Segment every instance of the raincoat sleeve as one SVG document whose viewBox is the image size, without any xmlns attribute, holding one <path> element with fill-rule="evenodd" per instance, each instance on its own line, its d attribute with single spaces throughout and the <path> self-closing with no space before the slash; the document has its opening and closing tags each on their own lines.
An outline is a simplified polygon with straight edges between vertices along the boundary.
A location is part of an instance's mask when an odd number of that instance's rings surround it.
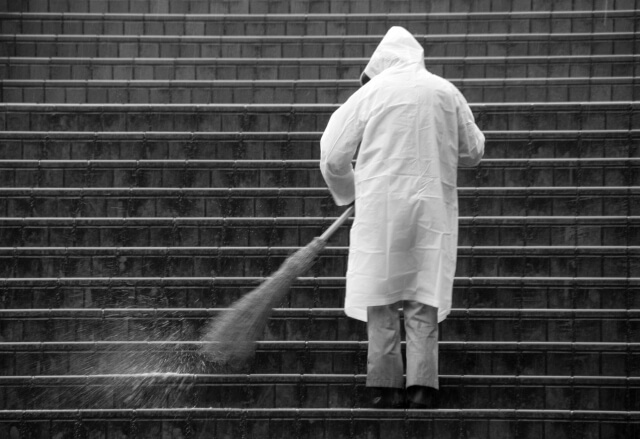
<svg viewBox="0 0 640 439">
<path fill-rule="evenodd" d="M 474 166 L 478 164 L 483 156 L 484 150 L 485 137 L 475 123 L 475 119 L 467 102 L 463 95 L 459 92 L 456 93 L 457 107 L 458 128 L 459 148 L 459 166 Z"/>
<path fill-rule="evenodd" d="M 359 120 L 357 108 L 353 101 L 348 100 L 332 115 L 320 141 L 321 151 L 320 167 L 323 176 L 337 205 L 341 206 L 352 203 L 355 198 L 355 182 L 352 161 L 358 146 L 362 139 L 364 123 Z"/>
</svg>

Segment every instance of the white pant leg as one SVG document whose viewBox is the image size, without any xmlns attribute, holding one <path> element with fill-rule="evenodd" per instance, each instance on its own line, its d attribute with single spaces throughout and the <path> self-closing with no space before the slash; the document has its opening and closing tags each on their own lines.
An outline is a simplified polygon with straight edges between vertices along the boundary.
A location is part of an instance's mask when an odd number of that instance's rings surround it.
<svg viewBox="0 0 640 439">
<path fill-rule="evenodd" d="M 414 301 L 403 301 L 404 322 L 406 334 L 407 382 L 407 387 L 418 385 L 439 389 L 438 374 L 438 335 L 437 308 Z"/>
<path fill-rule="evenodd" d="M 399 308 L 398 303 L 390 305 L 370 307 L 367 308 L 368 320 L 367 324 L 368 342 L 367 387 L 404 388 L 403 365 L 401 353 L 401 340 Z"/>
</svg>

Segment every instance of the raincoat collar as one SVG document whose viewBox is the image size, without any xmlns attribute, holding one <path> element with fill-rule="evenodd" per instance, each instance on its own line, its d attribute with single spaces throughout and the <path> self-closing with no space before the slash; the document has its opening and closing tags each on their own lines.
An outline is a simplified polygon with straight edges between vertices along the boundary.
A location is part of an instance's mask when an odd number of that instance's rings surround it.
<svg viewBox="0 0 640 439">
<path fill-rule="evenodd" d="M 389 68 L 405 68 L 414 65 L 418 68 L 424 68 L 424 50 L 412 34 L 402 27 L 398 26 L 393 26 L 386 34 L 375 50 L 371 57 L 360 78 L 361 85 L 364 75 L 373 78 Z"/>
</svg>

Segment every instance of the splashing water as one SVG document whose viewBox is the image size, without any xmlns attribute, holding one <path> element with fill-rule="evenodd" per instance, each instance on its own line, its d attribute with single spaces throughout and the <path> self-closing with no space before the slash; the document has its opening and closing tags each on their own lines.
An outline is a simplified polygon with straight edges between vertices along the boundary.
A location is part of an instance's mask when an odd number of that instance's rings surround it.
<svg viewBox="0 0 640 439">
<path fill-rule="evenodd" d="M 185 319 L 177 319 L 138 321 L 120 319 L 105 323 L 98 331 L 90 325 L 70 325 L 64 321 L 54 320 L 47 332 L 54 336 L 56 341 L 94 341 L 99 333 L 106 333 L 104 339 L 107 343 L 97 341 L 94 349 L 89 351 L 47 355 L 44 362 L 34 358 L 30 369 L 39 371 L 41 375 L 67 376 L 70 380 L 68 384 L 57 383 L 55 387 L 31 385 L 26 408 L 41 409 L 72 408 L 98 409 L 102 408 L 193 407 L 198 403 L 199 390 L 195 386 L 195 374 L 219 373 L 221 370 L 205 360 L 199 350 L 199 343 L 185 343 Z M 144 335 L 144 341 L 131 341 L 139 336 Z M 67 355 L 73 355 L 72 360 L 68 361 Z"/>
</svg>

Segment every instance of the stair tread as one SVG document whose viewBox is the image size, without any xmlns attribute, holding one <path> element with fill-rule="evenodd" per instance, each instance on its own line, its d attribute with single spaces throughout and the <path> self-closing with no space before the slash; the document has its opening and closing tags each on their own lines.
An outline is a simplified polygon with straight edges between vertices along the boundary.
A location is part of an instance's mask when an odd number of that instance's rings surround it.
<svg viewBox="0 0 640 439">
<path fill-rule="evenodd" d="M 176 41 L 201 42 L 220 42 L 224 41 L 233 42 L 267 41 L 274 42 L 307 41 L 348 41 L 377 44 L 382 38 L 383 34 L 373 35 L 221 35 L 121 35 L 87 34 L 0 34 L 0 41 L 23 41 L 33 40 L 38 41 L 55 40 L 56 42 L 97 40 L 130 41 L 159 41 L 163 42 Z M 507 33 L 433 34 L 414 34 L 415 39 L 422 43 L 430 41 L 467 41 L 474 38 L 502 41 L 525 40 L 547 40 L 551 38 L 566 39 L 585 39 L 589 40 L 600 37 L 606 38 L 619 37 L 625 37 L 633 40 L 636 32 L 628 31 L 608 32 L 551 32 Z"/>
<path fill-rule="evenodd" d="M 274 104 L 270 103 L 222 104 L 146 104 L 124 103 L 88 104 L 60 103 L 56 104 L 44 103 L 0 103 L 0 111 L 41 110 L 71 110 L 77 112 L 96 112 L 100 114 L 100 110 L 125 110 L 132 111 L 139 110 L 176 111 L 205 110 L 209 111 L 216 110 L 221 111 L 232 110 L 261 111 L 293 109 L 300 111 L 314 112 L 319 110 L 330 111 L 337 109 L 340 104 Z M 575 109 L 598 107 L 607 108 L 611 107 L 616 108 L 622 107 L 630 111 L 640 108 L 640 101 L 627 100 L 629 101 L 591 101 L 569 102 L 545 102 L 471 103 L 470 107 L 479 111 L 484 108 L 490 108 L 529 111 L 539 109 L 562 109 L 566 108 Z M 553 130 L 537 130 L 541 131 L 555 131 Z M 569 130 L 575 132 L 580 130 Z M 607 130 L 595 130 L 599 131 L 609 131 Z"/>
<path fill-rule="evenodd" d="M 566 4 L 550 4 L 546 2 L 510 2 L 485 0 L 470 4 L 463 2 L 439 1 L 425 4 L 421 1 L 390 1 L 382 2 L 370 0 L 307 0 L 283 1 L 273 0 L 269 2 L 244 0 L 227 3 L 212 3 L 205 0 L 148 1 L 142 0 L 132 3 L 126 0 L 96 0 L 89 2 L 69 3 L 65 1 L 46 3 L 32 0 L 23 4 L 15 4 L 5 0 L 2 8 L 11 11 L 28 11 L 93 12 L 103 13 L 110 12 L 136 12 L 185 14 L 186 13 L 213 13 L 260 14 L 277 12 L 282 13 L 319 13 L 376 12 L 384 13 L 398 11 L 415 13 L 430 12 L 466 12 L 492 10 L 518 11 L 555 10 L 594 10 L 600 8 L 602 3 L 592 0 L 583 0 Z M 635 1 L 616 1 L 617 9 L 635 7 Z"/>
<path fill-rule="evenodd" d="M 230 308 L 158 308 L 79 308 L 57 309 L 0 309 L 0 317 L 7 319 L 36 318 L 42 317 L 51 318 L 83 318 L 108 319 L 133 317 L 141 318 L 206 318 L 217 315 Z M 608 318 L 627 319 L 640 317 L 640 310 L 634 309 L 541 309 L 525 308 L 521 309 L 513 308 L 473 308 L 469 309 L 453 308 L 449 317 L 482 318 L 494 317 L 499 318 L 544 318 L 553 319 L 578 318 L 585 319 Z M 343 308 L 275 308 L 272 315 L 276 318 L 297 317 L 345 317 Z"/>
<path fill-rule="evenodd" d="M 47 246 L 25 247 L 0 247 L 0 255 L 97 255 L 114 254 L 123 256 L 148 255 L 158 254 L 187 255 L 259 255 L 286 256 L 304 246 L 116 246 L 74 246 Z M 622 254 L 632 256 L 640 253 L 640 246 L 624 245 L 591 246 L 587 245 L 537 245 L 479 246 L 458 246 L 458 254 L 473 254 L 477 256 L 497 254 L 506 255 L 535 254 Z M 323 249 L 323 256 L 336 255 L 343 256 L 348 253 L 349 247 L 330 245 Z"/>
<path fill-rule="evenodd" d="M 300 57 L 296 58 L 286 57 L 206 57 L 111 57 L 57 56 L 47 57 L 25 56 L 0 56 L 0 63 L 11 64 L 21 63 L 36 64 L 49 64 L 61 63 L 73 65 L 78 64 L 95 64 L 99 65 L 112 64 L 144 65 L 155 64 L 171 66 L 182 65 L 214 65 L 235 64 L 242 65 L 246 64 L 254 66 L 258 62 L 262 65 L 285 65 L 290 62 L 302 66 L 319 64 L 331 66 L 338 64 L 345 66 L 352 64 L 362 67 L 367 64 L 368 58 L 364 57 Z M 632 62 L 640 58 L 640 54 L 619 53 L 621 54 L 601 54 L 581 55 L 577 54 L 557 55 L 513 55 L 503 56 L 491 55 L 481 56 L 477 55 L 461 56 L 430 56 L 424 59 L 432 65 L 463 62 L 468 63 L 490 63 L 503 64 L 518 61 L 530 61 L 535 64 L 542 62 L 556 63 L 597 62 L 628 61 Z"/>
<path fill-rule="evenodd" d="M 156 381 L 170 385 L 174 383 L 183 384 L 197 383 L 202 384 L 235 383 L 239 384 L 270 383 L 363 383 L 366 379 L 366 374 L 318 374 L 314 373 L 304 374 L 195 374 L 173 373 L 138 373 L 124 374 L 114 373 L 112 374 L 62 375 L 0 376 L 0 385 L 50 385 L 107 384 L 113 381 L 124 380 Z M 485 384 L 521 384 L 525 385 L 562 384 L 568 383 L 579 385 L 638 386 L 640 382 L 640 377 L 591 376 L 511 375 L 440 375 L 439 380 L 445 384 L 462 383 L 469 385 L 474 383 Z"/>
<path fill-rule="evenodd" d="M 236 195 L 241 196 L 272 196 L 276 195 L 287 196 L 329 196 L 329 189 L 320 187 L 178 187 L 128 187 L 0 187 L 0 193 L 4 196 L 23 196 L 34 195 L 41 196 L 110 196 L 176 195 L 181 194 L 189 196 L 203 195 L 216 196 Z M 636 195 L 640 193 L 640 186 L 548 186 L 510 187 L 506 186 L 488 187 L 471 187 L 458 187 L 458 194 L 496 195 L 525 193 L 532 194 L 566 195 L 589 194 L 595 195 L 618 194 Z"/>
<path fill-rule="evenodd" d="M 263 138 L 281 140 L 297 140 L 302 139 L 319 140 L 323 132 L 304 132 L 300 131 L 286 132 L 218 132 L 196 131 L 192 132 L 186 131 L 94 131 L 29 131 L 7 130 L 0 132 L 0 139 L 30 139 L 55 140 L 59 139 L 106 140 L 118 139 L 127 140 L 152 140 L 157 139 L 168 140 L 206 140 L 219 138 L 236 140 L 245 139 L 258 139 Z M 610 130 L 533 130 L 529 131 L 519 130 L 508 131 L 500 130 L 494 130 L 482 131 L 490 142 L 494 138 L 515 138 L 519 139 L 540 138 L 565 138 L 579 137 L 583 139 L 591 137 L 598 138 L 608 138 L 612 136 L 626 138 L 630 135 L 634 136 L 640 134 L 640 129 L 630 129 L 626 130 L 612 129 Z M 32 104 L 36 105 L 52 105 L 50 104 Z"/>
<path fill-rule="evenodd" d="M 2 285 L 22 285 L 26 286 L 37 285 L 76 285 L 83 286 L 102 285 L 115 287 L 120 286 L 140 286 L 144 285 L 153 286 L 202 286 L 206 287 L 228 285 L 255 285 L 264 281 L 267 277 L 254 277 L 250 276 L 242 277 L 225 276 L 203 277 L 153 277 L 131 276 L 105 277 L 95 276 L 91 277 L 12 277 L 0 278 Z M 582 276 L 570 277 L 529 277 L 525 276 L 475 277 L 458 277 L 454 278 L 457 285 L 475 285 L 479 286 L 502 285 L 516 286 L 527 285 L 555 285 L 569 287 L 583 285 L 633 285 L 640 284 L 640 277 L 586 277 Z M 326 284 L 331 285 L 344 285 L 345 277 L 326 276 L 316 277 L 302 277 L 298 278 L 296 283 L 302 285 Z"/>
<path fill-rule="evenodd" d="M 160 419 L 182 415 L 186 416 L 191 415 L 189 419 L 228 418 L 241 418 L 245 417 L 274 419 L 287 418 L 334 418 L 357 419 L 380 419 L 433 418 L 456 419 L 461 417 L 484 419 L 488 418 L 503 419 L 521 418 L 526 419 L 568 419 L 579 420 L 608 419 L 626 421 L 640 419 L 640 411 L 567 410 L 513 409 L 508 408 L 492 409 L 446 409 L 424 410 L 391 410 L 352 408 L 339 409 L 335 408 L 306 409 L 302 408 L 245 409 L 231 408 L 130 408 L 128 409 L 90 409 L 24 410 L 0 410 L 0 419 L 66 419 L 77 420 L 80 415 L 84 421 L 103 417 L 113 419 L 123 418 L 130 420 L 133 414 L 138 419 L 158 418 Z"/>
<path fill-rule="evenodd" d="M 337 217 L 333 216 L 277 217 L 233 217 L 228 217 L 87 217 L 0 217 L 0 225 L 26 225 L 30 226 L 43 225 L 92 225 L 99 226 L 114 225 L 118 226 L 137 225 L 145 225 L 149 226 L 158 225 L 220 225 L 224 224 L 235 225 L 275 226 L 280 225 L 325 225 L 333 223 Z M 459 223 L 464 224 L 470 223 L 476 225 L 504 225 L 511 224 L 520 225 L 526 224 L 609 225 L 626 225 L 640 220 L 640 216 L 567 216 L 559 215 L 557 216 L 459 216 Z M 353 218 L 349 218 L 346 221 L 347 225 Z"/>
<path fill-rule="evenodd" d="M 185 351 L 194 351 L 207 342 L 195 341 L 155 341 L 151 340 L 143 341 L 101 341 L 65 341 L 3 342 L 0 346 L 0 351 L 22 351 L 31 350 L 38 351 L 42 350 L 51 351 L 81 351 L 108 352 L 117 347 L 122 347 L 133 351 L 155 349 L 181 349 Z M 481 350 L 492 351 L 521 349 L 539 351 L 549 351 L 554 350 L 610 352 L 634 350 L 640 348 L 640 342 L 547 342 L 537 341 L 533 342 L 525 341 L 439 341 L 442 350 Z M 366 350 L 369 342 L 363 341 L 292 341 L 281 340 L 277 341 L 256 341 L 258 350 L 361 350 Z"/>
<path fill-rule="evenodd" d="M 214 86 L 227 87 L 236 85 L 277 86 L 289 86 L 298 85 L 319 86 L 326 85 L 359 87 L 359 81 L 348 79 L 300 79 L 290 80 L 284 79 L 246 80 L 242 79 L 234 80 L 204 79 L 134 79 L 130 80 L 116 79 L 81 79 L 77 80 L 71 79 L 0 79 L 0 85 L 31 86 L 37 86 L 56 85 L 72 87 L 83 85 L 87 87 L 92 86 L 116 86 L 121 85 L 147 87 L 170 86 Z M 611 85 L 636 82 L 639 77 L 629 76 L 609 76 L 611 77 L 531 78 L 448 78 L 450 82 L 461 85 L 470 84 L 507 84 L 511 83 L 539 85 L 570 84 L 592 84 L 603 83 Z"/>
<path fill-rule="evenodd" d="M 258 14 L 238 13 L 221 14 L 217 13 L 152 13 L 118 12 L 40 12 L 25 11 L 19 12 L 0 12 L 0 18 L 20 17 L 25 18 L 53 18 L 64 17 L 82 19 L 106 19 L 123 20 L 130 19 L 165 20 L 171 18 L 184 20 L 199 19 L 208 19 L 249 21 L 317 19 L 334 20 L 342 20 L 346 18 L 366 18 L 413 19 L 421 21 L 426 18 L 433 19 L 467 18 L 504 17 L 514 18 L 519 17 L 541 17 L 545 18 L 578 16 L 590 18 L 595 17 L 614 17 L 618 16 L 627 17 L 629 13 L 639 12 L 633 9 L 618 9 L 614 10 L 602 9 L 596 10 L 563 10 L 519 11 L 481 11 L 459 12 L 442 12 L 382 13 L 378 12 L 358 13 L 273 13 Z"/>
<path fill-rule="evenodd" d="M 115 159 L 45 159 L 41 160 L 31 159 L 9 159 L 1 161 L 0 166 L 9 165 L 13 168 L 21 168 L 34 167 L 41 168 L 66 167 L 70 168 L 91 166 L 93 169 L 123 167 L 150 168 L 172 168 L 184 169 L 185 164 L 192 168 L 228 167 L 241 169 L 245 168 L 276 169 L 303 168 L 319 169 L 320 159 L 295 159 L 273 160 L 267 159 L 253 160 L 237 159 L 239 160 L 219 159 L 143 159 L 137 160 Z M 547 158 L 485 159 L 477 166 L 481 168 L 515 166 L 516 167 L 565 167 L 569 165 L 613 165 L 640 165 L 640 157 L 598 157 L 596 158 Z"/>
</svg>

